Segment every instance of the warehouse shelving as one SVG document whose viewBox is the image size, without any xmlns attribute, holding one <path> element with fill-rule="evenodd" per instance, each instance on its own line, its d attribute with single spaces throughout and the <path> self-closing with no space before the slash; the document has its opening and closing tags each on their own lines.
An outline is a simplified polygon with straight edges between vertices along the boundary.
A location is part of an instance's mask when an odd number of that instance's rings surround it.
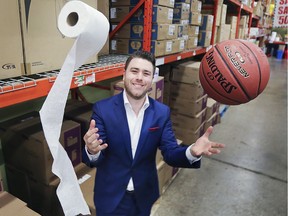
<svg viewBox="0 0 288 216">
<path fill-rule="evenodd" d="M 8 79 L 0 80 L 0 108 L 1 108 L 42 97 L 47 95 L 57 77 L 59 70 L 18 77 Z M 127 55 L 108 55 L 99 57 L 99 62 L 95 64 L 85 65 L 78 69 L 74 74 L 71 85 L 71 89 L 73 89 L 86 85 L 120 76 L 124 73 L 124 65 Z M 143 46 L 144 50 L 150 51 L 151 37 L 152 15 L 153 0 L 139 0 L 138 4 L 133 9 L 118 25 L 109 35 L 110 39 L 113 38 L 114 34 L 121 28 L 138 9 L 143 5 L 144 11 L 144 23 Z M 205 54 L 210 47 L 200 47 L 190 50 L 186 50 L 182 52 L 157 58 L 156 63 L 158 66 L 192 57 L 198 55 Z M 224 3 L 236 8 L 238 18 L 237 21 L 237 26 L 239 26 L 240 15 L 245 14 L 249 15 L 249 29 L 254 18 L 253 13 L 253 8 L 251 8 L 237 0 L 225 0 Z M 216 24 L 216 19 L 214 19 L 211 40 L 211 44 L 214 44 Z M 218 12 L 216 6 L 219 0 L 215 0 L 213 12 L 215 18 Z M 236 30 L 236 38 L 238 38 L 238 27 Z"/>
</svg>

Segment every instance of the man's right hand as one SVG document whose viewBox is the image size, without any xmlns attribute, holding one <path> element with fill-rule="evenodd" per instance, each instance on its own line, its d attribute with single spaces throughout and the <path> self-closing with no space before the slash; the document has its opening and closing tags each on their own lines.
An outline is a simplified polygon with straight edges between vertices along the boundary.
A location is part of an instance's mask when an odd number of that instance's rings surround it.
<svg viewBox="0 0 288 216">
<path fill-rule="evenodd" d="M 85 142 L 87 149 L 90 154 L 96 154 L 100 151 L 108 147 L 108 144 L 106 143 L 103 144 L 103 140 L 99 139 L 98 128 L 94 127 L 96 126 L 96 123 L 94 119 L 92 121 L 91 119 L 90 125 L 88 130 L 84 136 L 84 138 L 83 138 Z"/>
</svg>

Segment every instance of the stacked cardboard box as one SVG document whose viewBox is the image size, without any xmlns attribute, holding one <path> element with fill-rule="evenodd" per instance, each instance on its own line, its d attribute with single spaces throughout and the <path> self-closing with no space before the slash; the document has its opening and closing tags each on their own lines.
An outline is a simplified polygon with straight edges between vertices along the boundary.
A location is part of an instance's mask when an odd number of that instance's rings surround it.
<svg viewBox="0 0 288 216">
<path fill-rule="evenodd" d="M 159 70 L 159 75 L 164 77 L 164 81 L 163 98 L 163 103 L 169 106 L 170 90 L 170 79 L 171 69 L 171 65 L 169 64 L 166 64 L 158 66 Z"/>
<path fill-rule="evenodd" d="M 241 16 L 239 24 L 239 38 L 242 39 L 246 39 L 248 35 L 248 28 L 249 16 L 245 15 L 247 16 L 243 15 L 245 16 Z"/>
<path fill-rule="evenodd" d="M 81 139 L 81 150 L 85 145 L 85 143 L 83 138 L 87 131 L 88 131 L 92 114 L 92 110 L 93 104 L 76 100 L 71 99 L 70 101 L 69 99 L 66 105 L 64 115 L 64 119 L 69 120 L 71 120 L 80 124 L 81 131 L 80 135 Z"/>
<path fill-rule="evenodd" d="M 177 137 L 182 140 L 184 144 L 190 144 L 197 140 L 204 132 L 204 125 L 206 113 L 205 111 L 207 100 L 207 96 L 201 86 L 199 78 L 199 70 L 200 62 L 187 61 L 189 62 L 182 63 L 172 68 L 172 72 L 170 94 L 171 119 L 173 123 L 173 128 Z"/>
<path fill-rule="evenodd" d="M 51 214 L 51 211 L 61 211 L 60 204 L 56 206 L 58 201 L 57 198 L 53 199 L 47 194 L 54 192 L 56 187 L 54 183 L 58 178 L 51 172 L 53 159 L 45 139 L 42 129 L 39 117 L 38 112 L 32 112 L 6 121 L 1 123 L 0 127 L 3 132 L 1 140 L 3 148 L 3 153 L 5 162 L 8 188 L 11 193 L 25 201 L 28 205 L 30 207 L 43 215 L 59 215 L 57 214 Z M 75 169 L 81 165 L 81 135 L 80 124 L 70 120 L 64 120 L 62 126 L 60 137 L 60 142 L 67 153 Z M 51 192 L 51 187 L 54 188 Z M 39 199 L 41 196 L 43 199 Z"/>
<path fill-rule="evenodd" d="M 6 19 L 1 19 L 0 24 L 1 28 L 6 30 L 1 32 L 1 37 L 0 46 L 1 50 L 0 67 L 0 79 L 3 79 L 23 75 L 27 75 L 61 69 L 63 63 L 75 40 L 71 38 L 64 37 L 57 28 L 57 18 L 61 9 L 64 5 L 65 1 L 60 2 L 50 1 L 29 1 L 21 0 L 19 1 L 12 1 L 6 4 L 2 4 L 0 8 L 0 12 Z M 109 11 L 109 0 L 98 1 L 92 0 L 83 0 L 83 2 L 94 8 L 96 8 L 108 17 Z M 99 53 L 99 55 L 109 54 L 109 42 L 107 36 L 107 41 L 105 45 Z M 94 63 L 98 61 L 98 55 L 94 55 L 84 63 Z M 5 22 L 7 18 L 10 22 Z"/>
<path fill-rule="evenodd" d="M 222 41 L 235 38 L 236 29 L 233 29 L 232 33 L 231 30 L 231 25 L 235 26 L 235 20 L 233 19 L 228 19 L 228 22 L 226 22 L 227 6 L 226 4 L 223 4 L 223 0 L 219 0 L 217 6 L 216 4 L 217 10 L 217 11 L 216 17 L 213 18 L 216 19 L 215 39 L 214 42 L 217 43 L 221 42 Z M 202 9 L 202 13 L 208 15 L 210 15 L 214 14 L 214 5 L 209 2 L 203 6 Z M 209 33 L 208 35 L 207 32 L 205 36 L 209 36 Z M 202 38 L 204 37 L 203 35 Z"/>
<path fill-rule="evenodd" d="M 154 0 L 153 4 L 152 19 L 151 51 L 156 57 L 176 52 L 179 52 L 180 42 L 176 40 L 177 34 L 177 27 L 172 24 L 174 1 L 162 0 Z M 138 10 L 122 28 L 116 33 L 114 37 L 111 41 L 110 51 L 111 53 L 126 54 L 130 54 L 140 49 L 142 49 L 143 45 L 144 23 L 143 24 L 144 18 L 143 6 L 138 9 Z M 116 27 L 133 8 L 138 2 L 134 0 L 126 1 L 111 1 L 110 17 L 110 21 L 112 24 L 112 29 L 116 28 Z"/>
<path fill-rule="evenodd" d="M 89 169 L 86 173 L 78 178 L 78 181 L 82 192 L 85 200 L 89 208 L 91 215 L 92 216 L 96 216 L 96 209 L 94 203 L 94 192 L 93 187 L 94 189 L 94 184 L 96 173 L 97 170 L 94 167 L 93 169 Z"/>
<path fill-rule="evenodd" d="M 230 27 L 230 34 L 229 39 L 235 39 L 236 37 L 237 21 L 237 16 L 227 16 L 226 19 L 226 23 L 230 25 L 231 29 Z"/>
<path fill-rule="evenodd" d="M 24 74 L 24 70 L 20 70 L 24 63 L 23 54 L 21 36 L 21 31 L 20 22 L 18 1 L 10 1 L 1 4 L 0 11 L 1 15 L 6 18 L 0 20 L 0 25 L 3 30 L 1 31 L 0 50 L 1 48 L 0 61 L 0 79 L 8 78 L 13 77 L 19 76 Z M 6 21 L 9 20 L 9 22 Z"/>
<path fill-rule="evenodd" d="M 179 169 L 179 168 L 170 166 L 166 163 L 163 160 L 163 158 L 161 154 L 161 152 L 158 148 L 156 156 L 156 162 L 158 177 L 159 187 L 160 195 L 163 194 L 173 179 L 176 174 L 178 173 Z M 177 144 L 180 145 L 182 144 L 182 140 L 177 139 Z"/>
<path fill-rule="evenodd" d="M 175 5 L 173 19 L 173 23 L 177 24 L 179 30 L 177 31 L 182 33 L 178 34 L 178 38 L 184 41 L 184 49 L 187 50 L 196 48 L 198 46 L 198 42 L 199 26 L 201 23 L 201 8 L 202 4 L 201 1 L 195 0 L 189 1 L 191 0 L 176 0 Z"/>
<path fill-rule="evenodd" d="M 220 103 L 209 97 L 208 96 L 207 103 L 206 114 L 205 125 L 205 129 L 206 131 L 209 126 L 213 126 L 217 124 L 221 121 L 219 109 L 220 107 Z"/>
<path fill-rule="evenodd" d="M 26 74 L 31 74 L 60 69 L 66 57 L 74 42 L 74 39 L 65 37 L 61 34 L 57 27 L 57 18 L 64 3 L 60 3 L 53 1 L 33 1 L 29 4 L 26 0 L 20 0 L 19 9 L 20 8 L 23 43 L 23 47 L 25 59 L 24 67 Z M 97 8 L 97 1 L 91 0 L 84 0 L 83 2 L 94 8 Z M 85 62 L 87 63 L 93 63 L 97 62 L 97 55 L 95 55 Z"/>
<path fill-rule="evenodd" d="M 3 192 L 0 192 L 0 214 L 4 216 L 15 216 L 13 215 L 22 216 L 40 216 L 40 214 L 39 214 L 27 207 L 27 203 L 26 203 L 9 193 L 5 191 L 1 191 Z"/>
<path fill-rule="evenodd" d="M 9 179 L 9 191 L 14 195 L 27 203 L 28 207 L 39 213 L 43 216 L 48 216 L 52 215 L 59 216 L 64 216 L 62 208 L 58 198 L 56 194 L 56 190 L 60 182 L 61 181 L 57 178 L 47 184 L 45 184 L 32 178 L 23 171 L 18 169 L 13 166 L 7 165 L 7 176 Z M 92 169 L 88 167 L 85 164 L 81 163 L 74 168 L 76 175 L 78 179 L 82 177 Z M 88 198 L 86 201 L 88 205 Z M 93 189 L 89 188 L 93 191 Z"/>
</svg>

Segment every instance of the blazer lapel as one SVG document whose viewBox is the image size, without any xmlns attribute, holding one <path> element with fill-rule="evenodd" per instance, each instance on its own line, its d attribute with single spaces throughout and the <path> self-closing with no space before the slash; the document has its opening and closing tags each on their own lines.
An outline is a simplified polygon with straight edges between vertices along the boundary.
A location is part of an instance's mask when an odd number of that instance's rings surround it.
<svg viewBox="0 0 288 216">
<path fill-rule="evenodd" d="M 144 118 L 143 121 L 140 135 L 137 148 L 134 159 L 135 162 L 139 156 L 141 152 L 141 150 L 146 142 L 148 135 L 149 131 L 149 127 L 152 125 L 154 113 L 154 108 L 153 110 L 151 102 L 150 100 L 150 105 L 146 110 L 144 114 Z"/>
<path fill-rule="evenodd" d="M 130 159 L 132 160 L 133 159 L 132 157 L 131 140 L 128 122 L 127 120 L 123 97 L 123 91 L 122 93 L 117 96 L 119 97 L 115 97 L 119 100 L 115 100 L 115 103 L 114 110 L 116 118 L 123 124 L 119 125 L 120 130 L 119 139 L 122 139 Z"/>
</svg>

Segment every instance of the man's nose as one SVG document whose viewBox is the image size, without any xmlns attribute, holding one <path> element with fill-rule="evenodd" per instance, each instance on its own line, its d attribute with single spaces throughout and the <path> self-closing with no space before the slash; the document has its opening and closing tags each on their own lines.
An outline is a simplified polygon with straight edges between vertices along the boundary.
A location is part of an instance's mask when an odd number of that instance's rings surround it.
<svg viewBox="0 0 288 216">
<path fill-rule="evenodd" d="M 137 79 L 138 79 L 142 80 L 143 76 L 143 74 L 144 73 L 141 72 L 137 73 Z"/>
</svg>

